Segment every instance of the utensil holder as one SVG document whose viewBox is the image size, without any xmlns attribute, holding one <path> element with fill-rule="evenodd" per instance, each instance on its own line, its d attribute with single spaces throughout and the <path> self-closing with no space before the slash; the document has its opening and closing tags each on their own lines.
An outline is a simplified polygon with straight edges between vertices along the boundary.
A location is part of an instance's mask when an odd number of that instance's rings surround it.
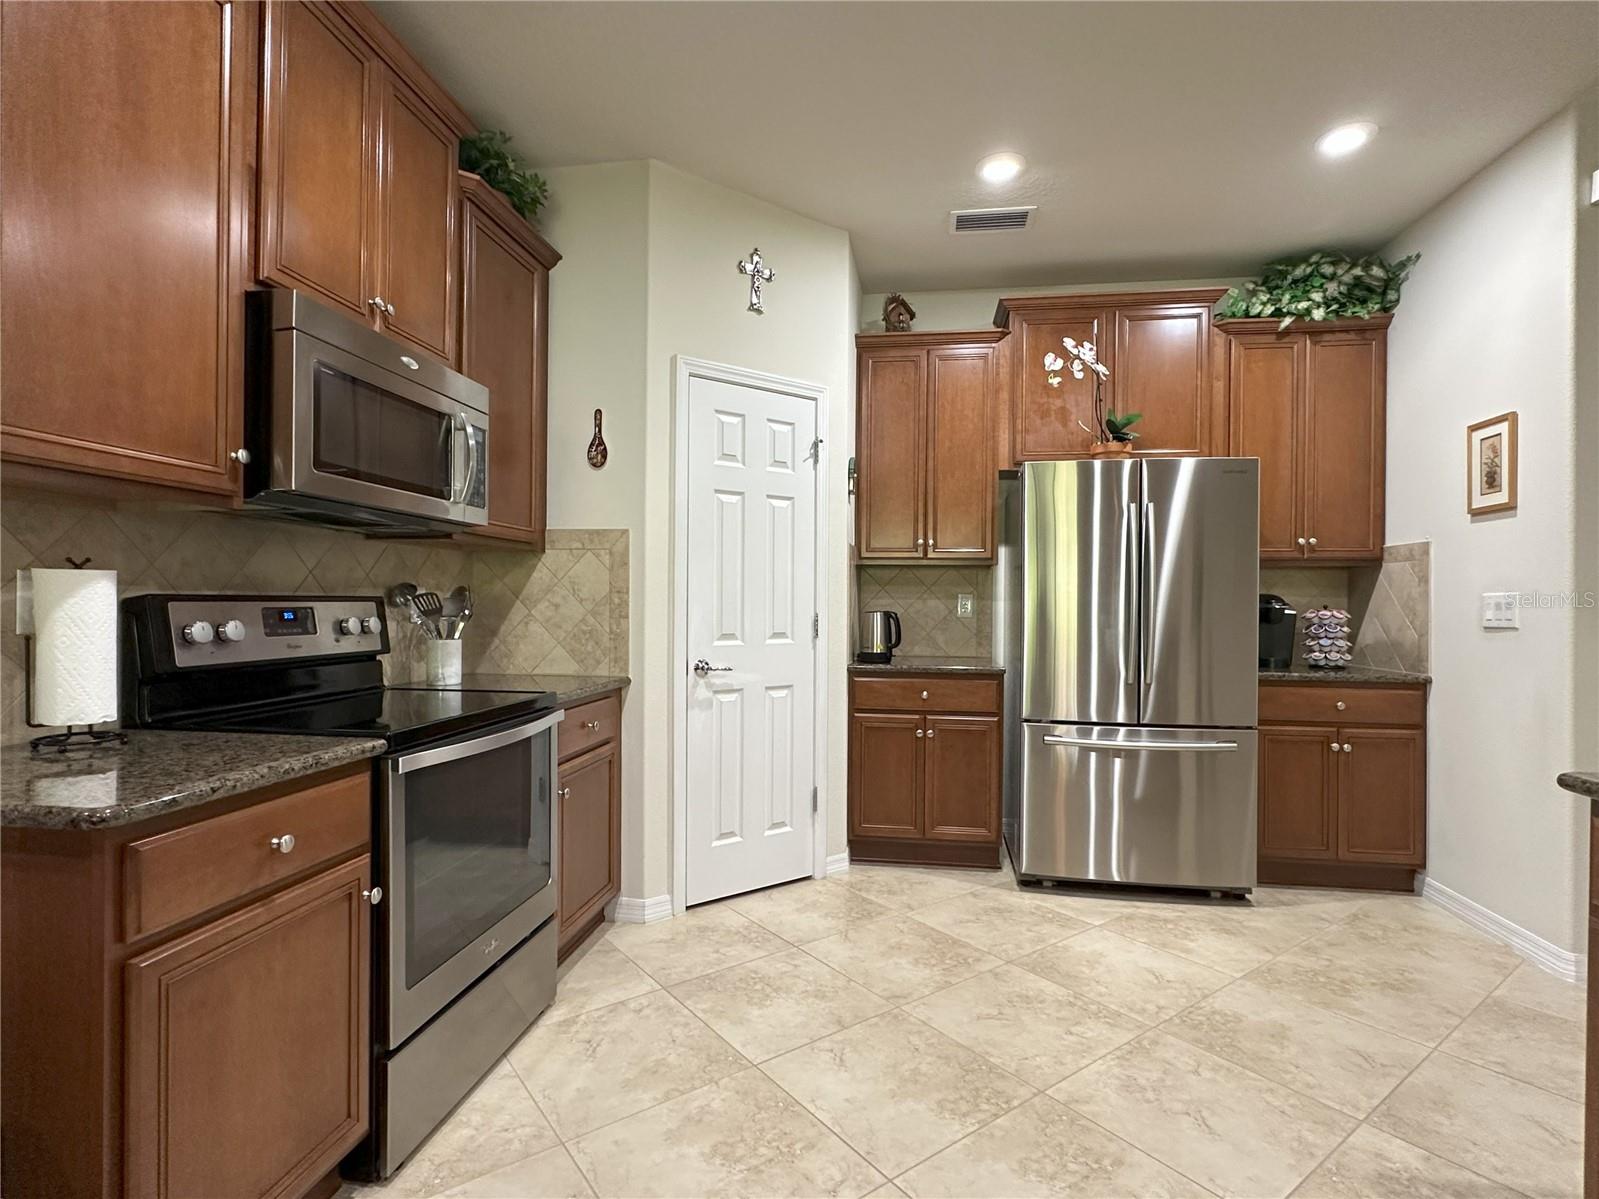
<svg viewBox="0 0 1599 1199">
<path fill-rule="evenodd" d="M 427 681 L 429 685 L 440 686 L 459 685 L 462 681 L 462 642 L 458 640 L 430 640 L 425 642 L 426 650 Z"/>
</svg>

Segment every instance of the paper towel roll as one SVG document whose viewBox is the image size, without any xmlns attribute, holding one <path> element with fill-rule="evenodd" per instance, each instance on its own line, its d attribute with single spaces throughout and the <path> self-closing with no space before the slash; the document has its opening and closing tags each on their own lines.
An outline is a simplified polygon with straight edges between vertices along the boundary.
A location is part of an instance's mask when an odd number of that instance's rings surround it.
<svg viewBox="0 0 1599 1199">
<path fill-rule="evenodd" d="M 44 725 L 85 725 L 116 720 L 118 712 L 117 661 L 118 592 L 116 571 L 33 568 L 32 576 L 35 673 L 33 720 Z"/>
</svg>

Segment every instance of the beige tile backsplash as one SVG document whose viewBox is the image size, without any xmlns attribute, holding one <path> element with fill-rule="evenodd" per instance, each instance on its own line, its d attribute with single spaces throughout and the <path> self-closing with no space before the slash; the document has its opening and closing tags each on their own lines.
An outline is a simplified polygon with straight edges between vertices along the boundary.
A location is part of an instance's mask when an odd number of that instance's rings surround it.
<svg viewBox="0 0 1599 1199">
<path fill-rule="evenodd" d="M 992 573 L 989 567 L 863 566 L 857 568 L 857 614 L 884 608 L 898 612 L 903 629 L 903 641 L 896 653 L 906 656 L 948 656 L 992 659 Z M 957 596 L 963 592 L 973 595 L 973 616 L 957 616 Z M 859 618 L 853 637 L 859 642 Z"/>
<path fill-rule="evenodd" d="M 1358 664 L 1423 673 L 1429 671 L 1430 541 L 1386 546 L 1381 566 L 1338 568 L 1263 567 L 1260 576 L 1260 591 L 1280 595 L 1301 613 L 1312 607 L 1325 605 L 1350 611 L 1354 635 L 1353 659 Z M 1296 638 L 1296 664 L 1303 649 Z"/>
<path fill-rule="evenodd" d="M 92 558 L 94 568 L 117 570 L 123 595 L 152 591 L 280 592 L 290 594 L 381 594 L 393 583 L 408 580 L 442 593 L 463 582 L 474 589 L 474 613 L 463 640 L 464 667 L 468 672 L 625 673 L 629 658 L 629 551 L 627 530 L 549 530 L 546 552 L 468 548 L 444 542 L 384 540 L 261 517 L 29 495 L 6 498 L 0 514 L 0 736 L 10 742 L 28 735 L 22 710 L 22 640 L 14 634 L 15 572 L 25 567 L 66 565 L 65 558 Z M 424 675 L 424 639 L 399 611 L 389 610 L 392 650 L 384 666 L 390 681 L 414 680 Z"/>
</svg>

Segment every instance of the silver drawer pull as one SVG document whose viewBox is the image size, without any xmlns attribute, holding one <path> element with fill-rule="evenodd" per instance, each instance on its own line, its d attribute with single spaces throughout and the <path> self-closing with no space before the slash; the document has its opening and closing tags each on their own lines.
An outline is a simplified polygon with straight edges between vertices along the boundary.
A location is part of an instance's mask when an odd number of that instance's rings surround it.
<svg viewBox="0 0 1599 1199">
<path fill-rule="evenodd" d="M 923 738 L 926 734 L 922 728 L 917 728 L 914 735 L 918 738 Z"/>
<path fill-rule="evenodd" d="M 384 893 L 380 886 L 375 886 L 368 890 L 362 890 L 361 895 L 362 899 L 374 906 L 381 902 Z"/>
<path fill-rule="evenodd" d="M 295 836 L 289 832 L 278 836 L 272 837 L 269 844 L 271 849 L 282 854 L 288 854 L 294 849 L 296 842 Z"/>
<path fill-rule="evenodd" d="M 922 690 L 920 694 L 920 698 L 925 701 L 929 698 L 929 692 L 926 690 Z"/>
<path fill-rule="evenodd" d="M 1231 752 L 1238 748 L 1236 741 L 1111 741 L 1053 735 L 1045 735 L 1042 740 L 1045 744 L 1066 746 L 1098 750 L 1121 751 L 1147 751 Z"/>
<path fill-rule="evenodd" d="M 601 721 L 597 720 L 584 721 L 581 727 L 586 730 L 593 731 L 599 731 Z"/>
<path fill-rule="evenodd" d="M 1336 710 L 1342 711 L 1346 709 L 1346 705 L 1345 701 L 1340 700 L 1335 703 Z"/>
<path fill-rule="evenodd" d="M 1333 742 L 1329 745 L 1332 752 L 1336 753 L 1340 751 L 1340 746 L 1338 742 Z"/>
</svg>

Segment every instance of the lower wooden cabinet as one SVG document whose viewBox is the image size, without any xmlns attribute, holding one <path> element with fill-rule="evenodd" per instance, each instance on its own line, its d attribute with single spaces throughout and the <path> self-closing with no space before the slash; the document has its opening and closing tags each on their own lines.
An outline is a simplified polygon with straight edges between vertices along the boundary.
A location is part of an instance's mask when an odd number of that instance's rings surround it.
<svg viewBox="0 0 1599 1199">
<path fill-rule="evenodd" d="M 620 893 L 620 798 L 621 792 L 620 695 L 615 693 L 569 710 L 561 726 L 560 743 L 558 837 L 558 956 L 564 957 L 602 923 L 606 905 Z"/>
<path fill-rule="evenodd" d="M 0 893 L 0 1064 L 7 1083 L 0 1095 L 0 1187 L 6 1195 L 296 1197 L 324 1182 L 368 1129 L 371 984 L 371 771 L 364 763 L 121 827 L 78 829 L 5 828 Z M 290 855 L 271 849 L 268 833 L 303 833 Z"/>
<path fill-rule="evenodd" d="M 1425 865 L 1425 694 L 1423 686 L 1370 688 L 1332 684 L 1266 684 L 1262 688 L 1259 746 L 1259 874 L 1262 883 L 1300 883 L 1409 890 L 1413 885 L 1415 871 Z M 1321 724 L 1308 720 L 1320 711 L 1332 718 Z M 1290 714 L 1293 723 L 1279 723 L 1272 718 Z"/>
<path fill-rule="evenodd" d="M 852 673 L 849 760 L 849 840 L 851 859 L 990 866 L 998 862 L 1001 764 L 1001 691 L 999 674 L 970 676 Z"/>
</svg>

